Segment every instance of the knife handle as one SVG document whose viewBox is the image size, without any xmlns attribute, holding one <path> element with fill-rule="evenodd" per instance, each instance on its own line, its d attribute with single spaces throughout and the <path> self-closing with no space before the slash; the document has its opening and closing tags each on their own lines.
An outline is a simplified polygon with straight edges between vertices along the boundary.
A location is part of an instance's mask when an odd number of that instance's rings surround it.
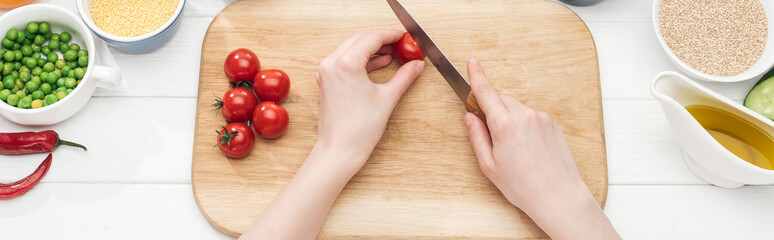
<svg viewBox="0 0 774 240">
<path fill-rule="evenodd" d="M 485 125 L 487 124 L 486 117 L 484 113 L 480 108 L 471 91 L 468 96 L 465 102 L 465 107 L 466 111 L 472 113 L 477 116 L 482 120 Z"/>
</svg>

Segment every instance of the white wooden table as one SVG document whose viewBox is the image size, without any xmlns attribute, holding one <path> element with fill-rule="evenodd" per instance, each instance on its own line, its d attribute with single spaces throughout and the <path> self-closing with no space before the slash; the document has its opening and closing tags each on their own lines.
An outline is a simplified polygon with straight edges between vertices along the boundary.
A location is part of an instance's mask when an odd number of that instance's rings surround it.
<svg viewBox="0 0 774 240">
<path fill-rule="evenodd" d="M 0 120 L 0 132 L 55 129 L 63 138 L 85 144 L 91 149 L 85 153 L 77 149 L 63 147 L 56 151 L 52 168 L 41 184 L 24 196 L 0 202 L 0 239 L 231 239 L 208 225 L 195 204 L 190 184 L 191 159 L 201 43 L 207 27 L 215 15 L 233 0 L 188 0 L 180 31 L 165 47 L 149 54 L 135 55 L 112 51 L 124 74 L 125 85 L 117 89 L 97 91 L 86 107 L 75 116 L 54 126 L 31 128 Z M 708 185 L 688 170 L 681 157 L 681 151 L 658 104 L 649 94 L 649 86 L 657 72 L 675 69 L 663 53 L 656 39 L 650 17 L 652 2 L 645 0 L 606 0 L 592 7 L 570 7 L 585 20 L 595 39 L 599 55 L 610 183 L 606 212 L 624 239 L 772 239 L 771 229 L 774 222 L 774 186 L 748 186 L 738 189 L 723 189 Z M 0 157 L 0 182 L 12 182 L 32 172 L 46 155 Z M 735 100 L 741 100 L 753 82 L 730 85 L 703 84 Z M 37 0 L 41 2 L 60 5 L 75 10 L 74 1 Z"/>
</svg>

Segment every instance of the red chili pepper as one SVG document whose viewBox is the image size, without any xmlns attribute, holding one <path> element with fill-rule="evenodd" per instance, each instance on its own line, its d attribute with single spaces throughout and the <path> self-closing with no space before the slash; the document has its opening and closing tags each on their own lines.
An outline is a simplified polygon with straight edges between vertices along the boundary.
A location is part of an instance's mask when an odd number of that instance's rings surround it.
<svg viewBox="0 0 774 240">
<path fill-rule="evenodd" d="M 10 184 L 4 184 L 0 183 L 0 199 L 10 199 L 22 195 L 27 192 L 39 183 L 41 179 L 45 176 L 50 167 L 52 160 L 52 154 L 49 154 L 48 156 L 33 173 L 26 177 L 20 180 Z"/>
<path fill-rule="evenodd" d="M 9 155 L 15 155 L 46 152 L 51 152 L 61 145 L 73 146 L 87 150 L 85 146 L 72 142 L 61 140 L 56 132 L 52 130 L 46 130 L 48 131 L 36 132 L 2 133 L 0 133 L 0 154 Z"/>
</svg>

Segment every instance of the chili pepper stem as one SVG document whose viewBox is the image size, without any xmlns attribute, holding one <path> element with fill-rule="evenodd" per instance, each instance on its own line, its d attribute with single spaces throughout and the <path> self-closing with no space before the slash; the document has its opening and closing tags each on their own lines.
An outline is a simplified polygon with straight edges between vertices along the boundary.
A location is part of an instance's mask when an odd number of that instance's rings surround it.
<svg viewBox="0 0 774 240">
<path fill-rule="evenodd" d="M 64 140 L 59 139 L 57 143 L 58 146 L 57 147 L 60 145 L 70 146 L 80 148 L 84 150 L 85 151 L 87 151 L 87 149 L 86 147 L 82 145 L 77 143 Z"/>
</svg>

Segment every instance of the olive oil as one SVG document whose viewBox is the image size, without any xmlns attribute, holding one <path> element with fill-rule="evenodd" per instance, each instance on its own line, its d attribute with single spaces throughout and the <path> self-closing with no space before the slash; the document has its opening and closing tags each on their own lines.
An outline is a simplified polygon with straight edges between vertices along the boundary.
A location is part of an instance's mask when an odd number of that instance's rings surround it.
<svg viewBox="0 0 774 240">
<path fill-rule="evenodd" d="M 774 171 L 774 138 L 769 134 L 750 122 L 739 117 L 717 108 L 701 105 L 692 105 L 685 108 L 700 124 L 709 134 L 723 146 L 738 157 L 758 167 Z"/>
</svg>

